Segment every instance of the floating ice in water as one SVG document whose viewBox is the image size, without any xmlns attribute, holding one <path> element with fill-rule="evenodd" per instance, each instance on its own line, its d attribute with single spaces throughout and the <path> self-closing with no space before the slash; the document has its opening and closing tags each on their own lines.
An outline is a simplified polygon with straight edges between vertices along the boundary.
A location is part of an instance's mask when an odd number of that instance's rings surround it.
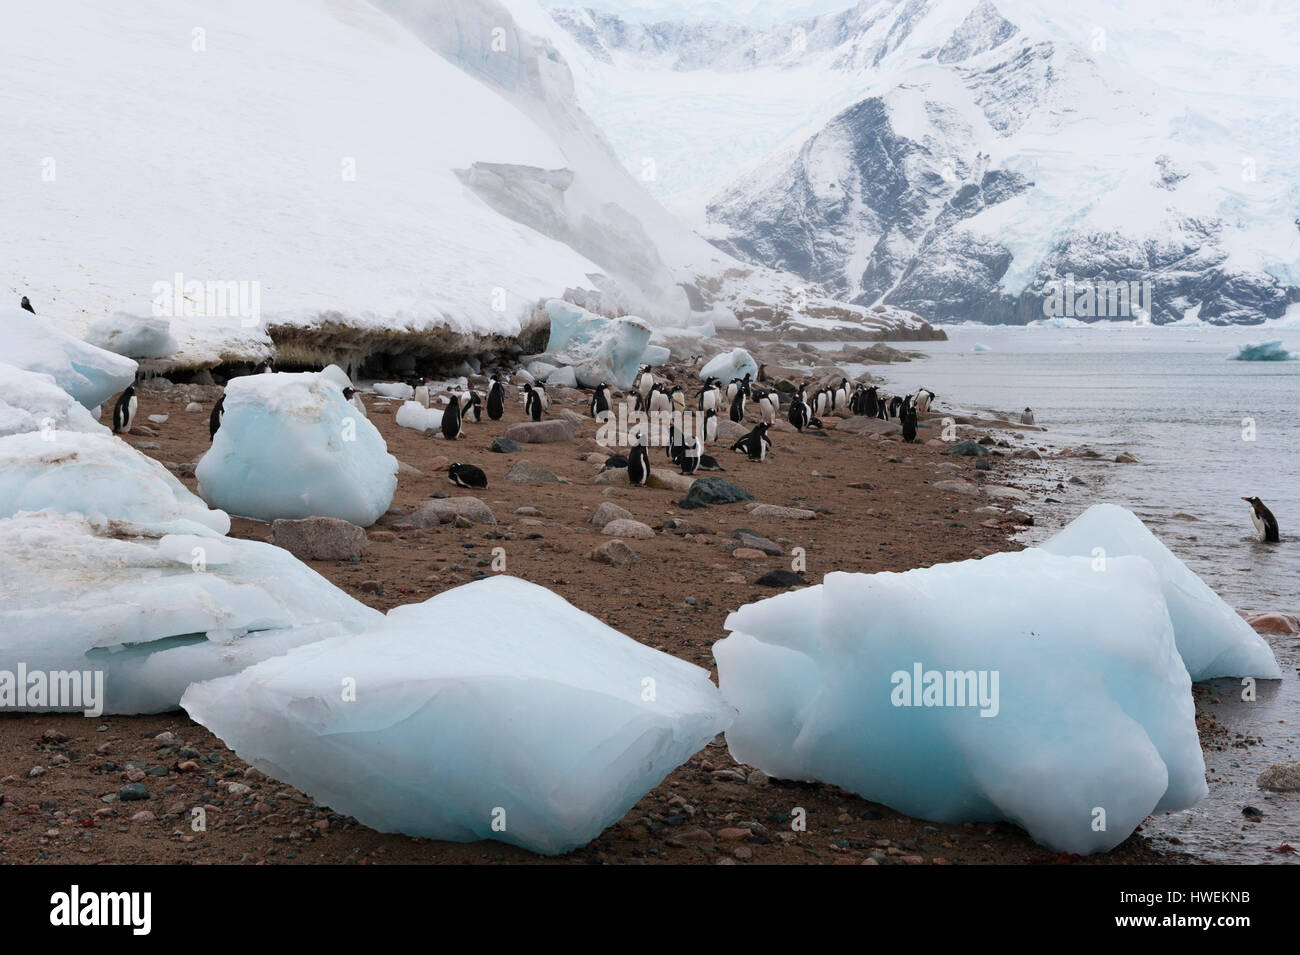
<svg viewBox="0 0 1300 955">
<path fill-rule="evenodd" d="M 413 398 L 414 390 L 409 384 L 392 382 L 377 382 L 372 385 L 372 390 L 375 394 L 386 397 L 404 399 Z"/>
<path fill-rule="evenodd" d="M 1095 573 L 1089 559 L 1062 557 L 1034 549 L 901 573 L 827 574 L 822 584 L 744 606 L 725 620 L 732 635 L 714 645 L 723 697 L 740 711 L 726 738 L 733 757 L 779 778 L 828 781 L 913 816 L 947 822 L 1007 819 L 1025 828 L 1034 839 L 1056 850 L 1084 853 L 1106 850 L 1122 842 L 1149 813 L 1190 807 L 1207 792 L 1188 675 L 1177 651 L 1156 572 L 1143 557 L 1114 557 L 1108 573 Z"/>
<path fill-rule="evenodd" d="M 1282 347 L 1282 342 L 1278 340 L 1264 342 L 1248 343 L 1240 346 L 1237 353 L 1230 360 L 1249 361 L 1283 361 L 1296 360 L 1296 356 Z"/>
<path fill-rule="evenodd" d="M 640 365 L 660 366 L 664 364 L 670 359 L 671 355 L 670 349 L 666 347 L 657 345 L 648 345 L 639 360 Z"/>
<path fill-rule="evenodd" d="M 577 383 L 583 387 L 594 387 L 603 381 L 621 389 L 630 388 L 651 335 L 650 326 L 642 319 L 631 316 L 607 318 L 560 299 L 549 299 L 545 306 L 552 322 L 546 354 L 559 364 L 573 367 Z M 541 377 L 536 371 L 532 371 L 535 377 Z"/>
<path fill-rule="evenodd" d="M 29 371 L 51 375 L 60 387 L 87 408 L 94 408 L 133 382 L 137 368 L 135 361 L 94 346 L 63 332 L 44 319 L 20 308 L 2 308 L 0 312 L 0 341 L 4 342 L 4 361 Z"/>
<path fill-rule="evenodd" d="M 972 351 L 977 353 L 988 352 L 992 350 L 989 346 L 982 344 L 977 344 L 973 345 Z"/>
<path fill-rule="evenodd" d="M 97 425 L 94 432 L 44 430 L 0 437 L 0 517 L 10 517 L 22 511 L 50 510 L 64 514 L 74 513 L 127 526 L 131 532 L 194 532 L 206 529 L 223 534 L 229 530 L 229 516 L 218 510 L 211 510 L 160 463 L 144 455 Z"/>
<path fill-rule="evenodd" d="M 727 725 L 731 714 L 703 669 L 635 642 L 544 588 L 512 577 L 498 576 L 455 588 L 419 604 L 395 608 L 383 623 L 358 636 L 309 645 L 227 679 L 192 686 L 181 701 L 185 709 L 254 766 L 376 829 L 430 838 L 463 841 L 493 838 L 552 855 L 587 844 Z"/>
<path fill-rule="evenodd" d="M 25 370 L 0 361 L 0 437 L 34 431 L 54 432 L 61 431 L 105 433 L 106 429 L 96 421 L 92 413 L 56 384 L 52 376 Z"/>
<path fill-rule="evenodd" d="M 153 359 L 170 357 L 179 350 L 179 344 L 172 335 L 170 318 L 154 316 L 137 316 L 121 310 L 106 317 L 93 321 L 86 330 L 85 340 L 95 346 L 132 359 Z"/>
<path fill-rule="evenodd" d="M 748 351 L 741 347 L 719 354 L 706 363 L 698 373 L 700 380 L 716 377 L 725 384 L 730 382 L 733 378 L 742 378 L 748 373 L 752 381 L 756 381 L 758 374 L 757 364 Z"/>
<path fill-rule="evenodd" d="M 176 708 L 188 684 L 230 674 L 299 645 L 358 632 L 383 620 L 382 615 L 351 598 L 284 550 L 265 543 L 222 537 L 203 527 L 202 533 L 128 538 L 112 523 L 47 512 L 0 520 L 0 671 L 101 671 L 104 713 L 153 713 Z M 84 710 L 86 700 L 39 701 L 28 695 L 26 707 L 5 699 L 6 708 Z"/>
<path fill-rule="evenodd" d="M 377 429 L 344 398 L 336 383 L 322 378 L 322 373 L 253 374 L 231 380 L 226 388 L 223 419 L 212 445 L 196 467 L 199 495 L 206 501 L 233 514 L 266 521 L 314 516 L 335 517 L 368 527 L 389 508 L 397 482 L 397 463 Z"/>
<path fill-rule="evenodd" d="M 1110 573 L 1109 559 L 1132 554 L 1146 558 L 1156 568 L 1173 626 L 1179 652 L 1193 682 L 1225 676 L 1281 679 L 1281 672 L 1270 646 L 1234 610 L 1180 560 L 1131 512 L 1114 504 L 1096 504 L 1040 547 L 1049 553 L 1093 558 L 1100 573 Z"/>
<path fill-rule="evenodd" d="M 395 416 L 395 424 L 423 432 L 430 429 L 438 429 L 442 423 L 443 411 L 431 408 L 427 409 L 417 401 L 405 401 Z"/>
</svg>

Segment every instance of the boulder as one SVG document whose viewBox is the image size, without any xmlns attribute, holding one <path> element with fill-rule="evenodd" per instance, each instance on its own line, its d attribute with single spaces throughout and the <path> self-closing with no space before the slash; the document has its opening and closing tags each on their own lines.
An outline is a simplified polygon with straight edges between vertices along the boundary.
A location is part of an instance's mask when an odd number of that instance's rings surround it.
<svg viewBox="0 0 1300 955">
<path fill-rule="evenodd" d="M 631 520 L 635 517 L 630 511 L 612 502 L 606 502 L 600 503 L 587 522 L 597 526 L 603 527 L 612 521 L 622 519 Z"/>
<path fill-rule="evenodd" d="M 552 419 L 535 422 L 518 422 L 509 426 L 504 437 L 516 442 L 527 443 L 550 443 L 573 440 L 575 432 L 574 427 L 569 421 L 561 419 Z"/>
<path fill-rule="evenodd" d="M 753 516 L 805 520 L 816 519 L 816 512 L 808 509 L 765 504 L 758 504 L 750 509 L 749 513 Z"/>
<path fill-rule="evenodd" d="M 623 518 L 616 518 L 606 523 L 602 530 L 602 534 L 618 537 L 625 537 L 635 539 L 652 539 L 655 535 L 654 530 L 647 525 L 635 520 Z"/>
<path fill-rule="evenodd" d="M 518 459 L 512 466 L 505 476 L 506 482 L 531 484 L 546 483 L 561 483 L 561 479 L 552 472 L 526 459 Z"/>
<path fill-rule="evenodd" d="M 288 551 L 301 560 L 348 560 L 361 557 L 369 541 L 364 529 L 345 520 L 329 517 L 310 517 L 301 519 L 277 519 L 272 524 L 273 544 Z"/>
<path fill-rule="evenodd" d="M 414 512 L 402 520 L 393 524 L 394 528 L 399 530 L 420 529 L 454 522 L 459 515 L 472 522 L 484 524 L 496 524 L 497 522 L 489 506 L 477 498 L 465 496 L 436 499 L 427 502 Z"/>
<path fill-rule="evenodd" d="M 514 453 L 522 450 L 522 445 L 506 437 L 495 437 L 489 449 L 490 451 L 498 453 Z"/>
<path fill-rule="evenodd" d="M 681 501 L 680 506 L 685 509 L 691 509 L 735 502 L 753 500 L 753 496 L 741 488 L 723 479 L 716 477 L 699 478 L 693 483 L 685 499 Z"/>
<path fill-rule="evenodd" d="M 639 559 L 635 552 L 622 540 L 615 539 L 603 543 L 592 550 L 589 556 L 591 560 L 617 567 L 622 567 L 634 562 Z"/>
</svg>

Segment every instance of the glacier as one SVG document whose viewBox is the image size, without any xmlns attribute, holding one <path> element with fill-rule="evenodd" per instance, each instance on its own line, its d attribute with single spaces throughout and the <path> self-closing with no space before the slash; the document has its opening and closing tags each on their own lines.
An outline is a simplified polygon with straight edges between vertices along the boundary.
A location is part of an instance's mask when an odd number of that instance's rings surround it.
<svg viewBox="0 0 1300 955">
<path fill-rule="evenodd" d="M 549 855 L 585 845 L 622 816 L 663 778 L 727 726 L 732 714 L 703 669 L 635 642 L 541 586 L 500 575 L 457 587 L 418 604 L 401 606 L 364 633 L 305 646 L 226 678 L 192 685 L 181 700 L 186 711 L 255 767 L 378 830 L 453 841 L 496 839 Z"/>
<path fill-rule="evenodd" d="M 743 606 L 724 621 L 731 634 L 714 645 L 722 697 L 739 712 L 726 737 L 732 756 L 777 778 L 830 782 L 909 815 L 944 822 L 1007 820 L 1021 826 L 1038 842 L 1055 850 L 1083 854 L 1108 850 L 1123 841 L 1150 813 L 1191 807 L 1208 792 L 1191 691 L 1155 568 L 1141 556 L 1112 557 L 1108 574 L 1095 573 L 1089 559 L 1029 550 L 898 573 L 828 573 L 823 583 Z"/>
<path fill-rule="evenodd" d="M 1146 559 L 1155 567 L 1172 622 L 1179 652 L 1193 682 L 1221 677 L 1281 678 L 1281 671 L 1270 646 L 1221 598 L 1165 546 L 1131 511 L 1114 504 L 1095 504 L 1040 547 L 1047 553 L 1091 558 L 1100 572 L 1111 573 L 1110 560 L 1132 554 Z"/>
<path fill-rule="evenodd" d="M 212 443 L 195 468 L 200 498 L 232 514 L 269 522 L 278 518 L 335 517 L 368 527 L 389 508 L 397 483 L 397 464 L 376 427 L 346 400 L 333 376 L 309 372 L 249 375 L 231 380 L 226 387 L 223 422 Z"/>
<path fill-rule="evenodd" d="M 133 382 L 138 367 L 135 361 L 94 346 L 62 331 L 45 319 L 20 308 L 0 308 L 0 338 L 5 344 L 5 362 L 28 371 L 50 375 L 58 386 L 87 408 L 93 409 Z"/>
</svg>

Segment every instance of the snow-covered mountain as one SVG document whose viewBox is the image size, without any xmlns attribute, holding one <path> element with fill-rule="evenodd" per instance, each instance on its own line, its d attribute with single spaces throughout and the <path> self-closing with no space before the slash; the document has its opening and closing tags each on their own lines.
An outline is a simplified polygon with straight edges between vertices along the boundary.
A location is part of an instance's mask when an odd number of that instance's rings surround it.
<svg viewBox="0 0 1300 955">
<path fill-rule="evenodd" d="M 1025 322 L 1048 317 L 1106 317 L 1163 323 L 1192 318 L 1219 323 L 1253 323 L 1280 316 L 1300 295 L 1300 128 L 1293 99 L 1300 75 L 1291 53 L 1300 35 L 1300 10 L 1280 4 L 1149 1 L 1138 11 L 1119 0 L 865 0 L 850 9 L 770 25 L 678 18 L 656 22 L 628 21 L 604 10 L 553 8 L 551 17 L 580 51 L 565 50 L 579 80 L 579 97 L 630 166 L 654 156 L 661 177 L 651 185 L 670 208 L 688 216 L 717 246 L 747 261 L 792 271 L 855 303 L 896 305 L 937 321 Z M 1116 282 L 1135 296 L 1121 303 Z"/>
<path fill-rule="evenodd" d="M 181 349 L 174 364 L 191 367 L 262 357 L 274 346 L 283 361 L 355 360 L 383 351 L 431 354 L 490 351 L 546 326 L 538 302 L 570 290 L 609 312 L 634 312 L 659 325 L 697 325 L 700 311 L 734 304 L 749 319 L 800 294 L 877 333 L 917 331 L 915 317 L 836 304 L 797 276 L 743 264 L 706 242 L 668 212 L 622 167 L 603 135 L 576 104 L 568 66 L 543 34 L 557 28 L 533 0 L 237 0 L 201 5 L 163 0 L 137 0 L 124 9 L 88 0 L 59 0 L 8 11 L 0 41 L 0 188 L 0 284 L 13 301 L 28 294 L 40 313 L 76 335 L 110 312 L 169 313 Z"/>
</svg>

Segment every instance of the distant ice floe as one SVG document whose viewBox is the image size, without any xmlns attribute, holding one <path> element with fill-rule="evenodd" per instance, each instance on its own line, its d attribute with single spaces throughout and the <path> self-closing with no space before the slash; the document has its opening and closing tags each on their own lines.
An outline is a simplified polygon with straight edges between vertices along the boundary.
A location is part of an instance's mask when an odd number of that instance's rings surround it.
<svg viewBox="0 0 1300 955">
<path fill-rule="evenodd" d="M 1246 361 L 1287 361 L 1296 360 L 1297 356 L 1284 348 L 1281 340 L 1242 344 L 1235 355 L 1231 356 L 1231 360 Z"/>
<path fill-rule="evenodd" d="M 46 320 L 20 308 L 2 308 L 0 312 L 0 338 L 5 344 L 4 361 L 23 370 L 50 375 L 60 387 L 87 408 L 93 409 L 133 382 L 138 367 L 136 361 L 97 347 L 65 333 Z"/>
<path fill-rule="evenodd" d="M 643 645 L 612 629 L 545 588 L 511 577 L 499 576 L 457 587 L 421 603 L 397 608 L 365 633 L 306 646 L 225 679 L 194 685 L 183 695 L 182 706 L 251 764 L 376 829 L 457 842 L 492 838 L 551 855 L 589 843 L 727 725 L 733 715 L 704 669 Z"/>
</svg>

